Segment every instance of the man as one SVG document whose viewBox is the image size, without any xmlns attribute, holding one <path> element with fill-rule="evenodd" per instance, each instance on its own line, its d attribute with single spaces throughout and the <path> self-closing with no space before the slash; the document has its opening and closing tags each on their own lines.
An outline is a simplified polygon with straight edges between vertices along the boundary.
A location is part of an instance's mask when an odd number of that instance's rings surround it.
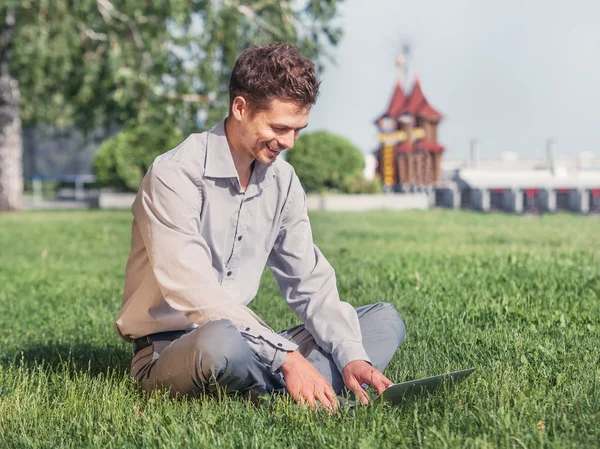
<svg viewBox="0 0 600 449">
<path fill-rule="evenodd" d="M 366 405 L 369 396 L 361 386 L 370 385 L 380 392 L 393 383 L 381 373 L 404 338 L 404 325 L 393 307 L 385 302 L 356 309 L 339 299 L 334 270 L 313 242 L 302 186 L 290 165 L 277 156 L 284 150 L 292 148 L 300 130 L 306 127 L 311 106 L 315 103 L 319 86 L 313 65 L 290 43 L 248 48 L 237 60 L 230 79 L 230 110 L 227 118 L 209 132 L 189 136 L 181 145 L 157 158 L 147 172 L 132 207 L 133 217 L 131 252 L 127 265 L 122 309 L 115 322 L 118 333 L 133 344 L 132 375 L 147 392 L 157 388 L 169 388 L 173 394 L 192 395 L 202 392 L 214 393 L 220 387 L 231 393 L 270 392 L 287 389 L 296 402 L 336 409 L 345 385 Z M 246 306 L 257 293 L 265 264 L 271 269 L 285 298 L 304 325 L 277 334 Z"/>
</svg>

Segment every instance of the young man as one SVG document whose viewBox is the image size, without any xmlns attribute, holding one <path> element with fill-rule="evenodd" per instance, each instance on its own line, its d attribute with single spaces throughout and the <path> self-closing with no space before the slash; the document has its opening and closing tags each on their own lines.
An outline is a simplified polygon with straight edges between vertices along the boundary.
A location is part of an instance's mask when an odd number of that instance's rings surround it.
<svg viewBox="0 0 600 449">
<path fill-rule="evenodd" d="M 237 60 L 230 79 L 230 110 L 227 118 L 210 131 L 189 136 L 181 145 L 157 158 L 147 172 L 134 203 L 131 252 L 127 265 L 122 309 L 115 323 L 120 336 L 133 343 L 132 375 L 147 392 L 157 388 L 169 388 L 173 394 L 193 395 L 203 391 L 213 393 L 220 387 L 230 392 L 270 392 L 287 389 L 297 402 L 337 409 L 338 397 L 346 385 L 365 404 L 369 398 L 361 385 L 372 385 L 379 393 L 392 383 L 382 373 L 404 338 L 404 324 L 391 304 L 380 303 L 355 309 L 339 299 L 334 270 L 313 242 L 302 186 L 290 165 L 278 157 L 281 151 L 292 148 L 300 130 L 306 127 L 311 106 L 315 103 L 319 86 L 313 65 L 290 43 L 248 48 Z M 277 334 L 246 306 L 257 293 L 265 264 L 271 269 L 287 302 L 304 324 Z"/>
</svg>

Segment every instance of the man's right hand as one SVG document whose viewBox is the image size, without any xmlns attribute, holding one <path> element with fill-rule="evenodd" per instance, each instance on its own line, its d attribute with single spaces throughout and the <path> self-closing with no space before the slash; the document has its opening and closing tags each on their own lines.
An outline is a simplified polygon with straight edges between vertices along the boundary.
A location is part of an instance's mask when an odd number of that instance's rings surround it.
<svg viewBox="0 0 600 449">
<path fill-rule="evenodd" d="M 337 410 L 339 406 L 338 400 L 332 387 L 329 383 L 316 369 L 316 368 L 297 351 L 287 352 L 287 358 L 281 367 L 280 370 L 285 380 L 287 390 L 296 402 L 300 404 L 308 403 L 312 409 L 316 408 L 318 402 L 329 411 Z"/>
</svg>

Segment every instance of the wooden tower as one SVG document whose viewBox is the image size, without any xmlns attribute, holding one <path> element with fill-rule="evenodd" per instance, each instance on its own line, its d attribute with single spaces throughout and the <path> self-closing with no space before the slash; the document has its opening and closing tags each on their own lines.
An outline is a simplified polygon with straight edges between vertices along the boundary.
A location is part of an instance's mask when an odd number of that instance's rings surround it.
<svg viewBox="0 0 600 449">
<path fill-rule="evenodd" d="M 381 143 L 375 153 L 378 161 L 378 172 L 381 177 L 385 190 L 396 190 L 407 191 L 415 188 L 419 189 L 439 184 L 441 177 L 441 158 L 445 148 L 438 143 L 437 127 L 444 116 L 431 106 L 424 95 L 418 78 L 416 78 L 409 96 L 404 93 L 400 79 L 397 82 L 391 100 L 387 109 L 375 122 L 379 130 L 378 138 Z"/>
</svg>

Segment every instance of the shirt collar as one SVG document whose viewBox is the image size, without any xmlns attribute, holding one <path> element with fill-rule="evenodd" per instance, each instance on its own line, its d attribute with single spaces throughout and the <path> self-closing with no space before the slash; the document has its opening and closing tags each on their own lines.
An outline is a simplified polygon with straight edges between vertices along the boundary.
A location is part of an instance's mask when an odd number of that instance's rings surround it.
<svg viewBox="0 0 600 449">
<path fill-rule="evenodd" d="M 225 120 L 223 120 L 208 132 L 204 175 L 208 177 L 219 178 L 237 178 L 237 173 L 225 133 Z"/>
<path fill-rule="evenodd" d="M 238 177 L 225 132 L 225 119 L 208 132 L 205 164 L 204 171 L 205 176 L 213 178 L 233 178 L 237 179 Z M 275 175 L 275 171 L 272 164 L 262 164 L 255 160 L 255 166 L 246 192 L 248 197 L 254 195 L 271 183 Z"/>
<path fill-rule="evenodd" d="M 273 181 L 273 179 L 275 176 L 275 172 L 272 164 L 268 165 L 258 163 L 258 161 L 255 161 L 254 169 L 248 186 L 246 190 L 246 197 L 248 198 L 258 194 L 262 190 Z"/>
</svg>

